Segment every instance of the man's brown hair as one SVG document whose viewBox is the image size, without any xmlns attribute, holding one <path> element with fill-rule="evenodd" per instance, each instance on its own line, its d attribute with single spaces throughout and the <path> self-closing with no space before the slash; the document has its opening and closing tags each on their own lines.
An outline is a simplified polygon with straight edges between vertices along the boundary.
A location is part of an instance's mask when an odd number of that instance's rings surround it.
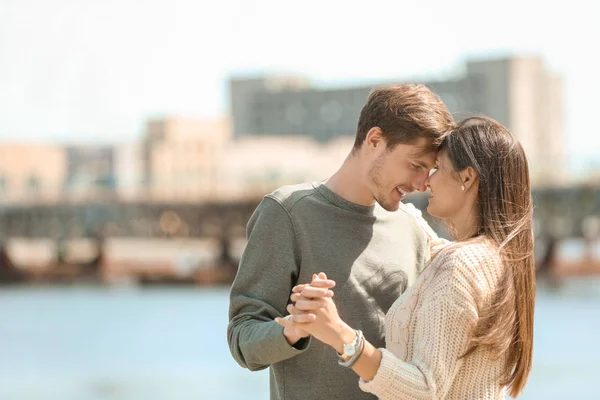
<svg viewBox="0 0 600 400">
<path fill-rule="evenodd" d="M 411 143 L 415 140 L 422 137 L 432 139 L 431 150 L 435 150 L 439 146 L 446 134 L 455 127 L 453 117 L 439 96 L 434 93 L 423 84 L 403 84 L 394 86 L 375 88 L 370 93 L 366 104 L 361 111 L 353 151 L 358 151 L 362 145 L 370 129 L 378 126 L 382 131 L 387 143 L 387 149 L 392 150 L 398 143 Z"/>
</svg>

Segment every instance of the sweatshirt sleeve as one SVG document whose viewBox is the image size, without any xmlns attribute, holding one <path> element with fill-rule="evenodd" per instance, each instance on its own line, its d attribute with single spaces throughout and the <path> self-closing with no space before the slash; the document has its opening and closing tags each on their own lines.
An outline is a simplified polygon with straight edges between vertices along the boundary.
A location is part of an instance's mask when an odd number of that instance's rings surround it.
<svg viewBox="0 0 600 400">
<path fill-rule="evenodd" d="M 241 258 L 237 274 L 231 289 L 229 311 L 229 323 L 227 331 L 228 343 L 233 357 L 241 366 L 254 371 L 266 368 L 270 365 L 302 353 L 308 346 L 309 339 L 303 339 L 295 346 L 289 345 L 283 334 L 283 328 L 273 321 L 275 317 L 282 317 L 287 314 L 286 309 L 292 288 L 296 284 L 300 263 L 300 255 L 298 251 L 293 224 L 289 214 L 275 198 L 265 197 L 254 212 L 247 225 L 247 245 Z"/>
</svg>

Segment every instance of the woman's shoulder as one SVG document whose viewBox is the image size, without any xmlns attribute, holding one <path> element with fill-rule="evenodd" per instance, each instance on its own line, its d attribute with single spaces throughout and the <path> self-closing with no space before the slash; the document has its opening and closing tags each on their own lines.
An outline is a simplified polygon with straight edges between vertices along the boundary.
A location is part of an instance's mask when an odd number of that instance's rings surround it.
<svg viewBox="0 0 600 400">
<path fill-rule="evenodd" d="M 498 246 L 491 240 L 483 236 L 478 236 L 467 241 L 457 242 L 453 242 L 442 250 L 438 257 L 445 260 L 444 264 L 457 268 L 464 268 L 475 267 L 483 264 L 496 263 L 501 261 L 501 259 Z"/>
<path fill-rule="evenodd" d="M 455 242 L 445 247 L 432 263 L 439 285 L 443 285 L 448 291 L 459 291 L 473 298 L 477 298 L 493 291 L 504 269 L 497 245 L 485 237 L 479 237 L 465 242 Z"/>
</svg>

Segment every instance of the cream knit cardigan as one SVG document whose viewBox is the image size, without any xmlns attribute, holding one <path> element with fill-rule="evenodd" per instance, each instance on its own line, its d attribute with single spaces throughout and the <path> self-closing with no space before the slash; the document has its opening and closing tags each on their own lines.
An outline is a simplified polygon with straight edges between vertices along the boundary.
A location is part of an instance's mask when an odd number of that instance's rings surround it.
<svg viewBox="0 0 600 400">
<path fill-rule="evenodd" d="M 495 360 L 488 350 L 477 350 L 463 358 L 459 358 L 467 350 L 472 329 L 478 321 L 478 306 L 489 300 L 503 272 L 504 267 L 494 245 L 481 236 L 470 243 L 456 244 L 439 238 L 422 218 L 418 210 L 409 207 L 430 237 L 434 258 L 412 286 L 394 303 L 386 315 L 385 326 L 386 349 L 380 349 L 383 355 L 380 366 L 374 378 L 369 383 L 361 379 L 359 383 L 362 390 L 374 394 L 381 400 L 416 399 L 505 399 L 506 388 L 500 385 L 500 379 L 506 360 L 505 356 Z"/>
</svg>

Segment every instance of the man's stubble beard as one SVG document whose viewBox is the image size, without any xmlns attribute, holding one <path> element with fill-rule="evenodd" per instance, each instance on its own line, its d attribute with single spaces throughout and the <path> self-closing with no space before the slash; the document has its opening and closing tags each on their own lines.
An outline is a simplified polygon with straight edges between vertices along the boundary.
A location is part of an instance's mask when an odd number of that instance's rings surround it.
<svg viewBox="0 0 600 400">
<path fill-rule="evenodd" d="M 373 193 L 374 198 L 377 203 L 383 208 L 388 211 L 396 211 L 397 207 L 391 205 L 387 196 L 382 193 L 381 176 L 380 172 L 386 156 L 382 155 L 377 159 L 375 160 L 370 170 L 369 171 L 368 176 L 373 184 L 375 188 L 375 193 Z"/>
</svg>

